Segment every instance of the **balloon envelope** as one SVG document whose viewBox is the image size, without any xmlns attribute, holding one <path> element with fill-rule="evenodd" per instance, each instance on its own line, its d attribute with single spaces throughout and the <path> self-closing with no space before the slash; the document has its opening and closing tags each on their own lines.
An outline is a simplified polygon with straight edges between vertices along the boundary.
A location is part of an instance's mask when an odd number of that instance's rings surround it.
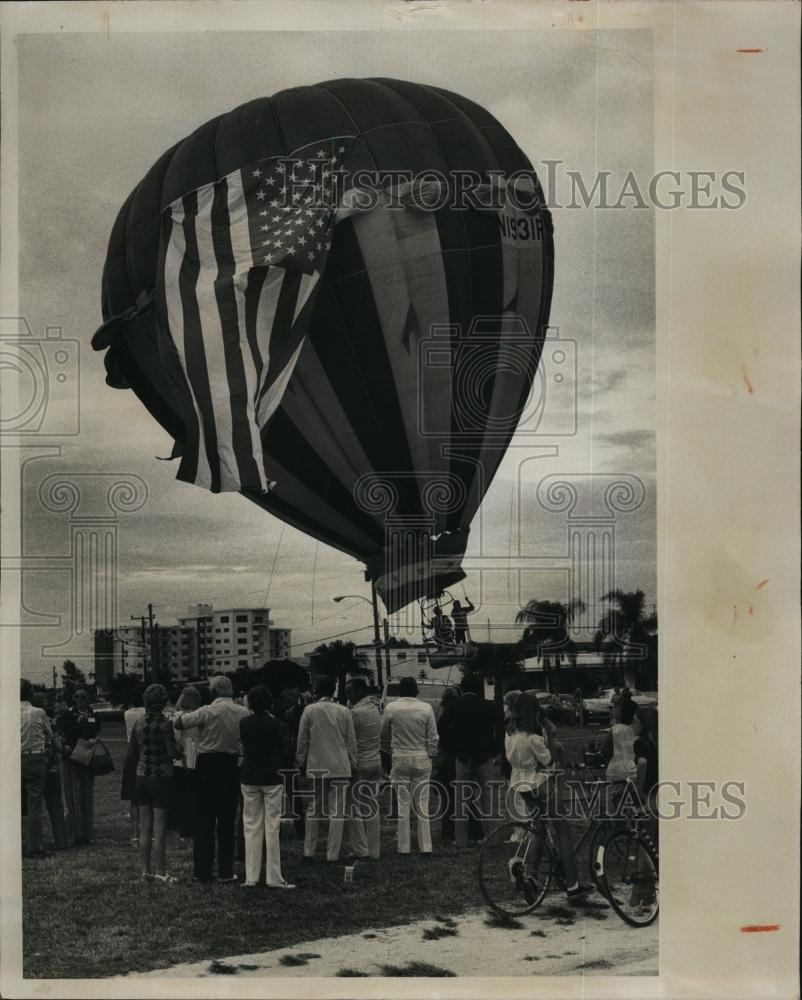
<svg viewBox="0 0 802 1000">
<path fill-rule="evenodd" d="M 112 230 L 103 277 L 103 322 L 92 343 L 106 350 L 107 383 L 132 389 L 176 442 L 180 477 L 215 491 L 235 489 L 282 520 L 364 562 L 390 612 L 462 578 L 461 562 L 471 521 L 509 444 L 535 377 L 551 302 L 554 254 L 551 224 L 533 168 L 513 139 L 487 111 L 458 94 L 404 81 L 340 79 L 254 101 L 208 122 L 162 156 L 125 201 Z"/>
</svg>

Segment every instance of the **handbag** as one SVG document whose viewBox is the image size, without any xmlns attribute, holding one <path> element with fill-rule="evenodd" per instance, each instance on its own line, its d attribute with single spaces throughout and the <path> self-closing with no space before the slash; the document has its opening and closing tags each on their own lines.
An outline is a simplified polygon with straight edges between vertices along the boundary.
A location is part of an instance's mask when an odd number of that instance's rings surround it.
<svg viewBox="0 0 802 1000">
<path fill-rule="evenodd" d="M 81 765 L 87 767 L 89 766 L 93 755 L 93 749 L 85 739 L 79 738 L 76 743 L 69 756 L 70 761 Z"/>
<path fill-rule="evenodd" d="M 91 758 L 88 765 L 90 773 L 95 776 L 101 776 L 112 772 L 116 769 L 111 756 L 107 748 L 103 742 L 99 740 L 90 748 L 91 752 Z"/>
</svg>

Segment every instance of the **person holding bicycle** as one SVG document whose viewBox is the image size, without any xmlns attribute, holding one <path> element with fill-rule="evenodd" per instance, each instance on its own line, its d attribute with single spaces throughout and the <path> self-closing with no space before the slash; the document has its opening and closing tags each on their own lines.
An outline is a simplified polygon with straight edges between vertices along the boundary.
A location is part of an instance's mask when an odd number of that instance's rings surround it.
<svg viewBox="0 0 802 1000">
<path fill-rule="evenodd" d="M 518 793 L 529 807 L 538 809 L 551 825 L 556 838 L 561 860 L 567 896 L 570 903 L 581 902 L 593 887 L 579 882 L 570 827 L 567 820 L 559 812 L 559 794 L 554 773 L 550 774 L 543 769 L 552 764 L 552 756 L 546 743 L 544 726 L 537 698 L 525 692 L 512 701 L 505 739 L 505 752 L 511 767 L 510 790 Z M 537 891 L 533 875 L 526 872 L 536 871 L 539 859 L 535 858 L 525 864 L 518 857 L 511 859 L 511 864 L 517 864 L 523 870 L 510 873 L 513 877 L 522 881 L 522 890 L 528 902 L 536 899 Z"/>
</svg>

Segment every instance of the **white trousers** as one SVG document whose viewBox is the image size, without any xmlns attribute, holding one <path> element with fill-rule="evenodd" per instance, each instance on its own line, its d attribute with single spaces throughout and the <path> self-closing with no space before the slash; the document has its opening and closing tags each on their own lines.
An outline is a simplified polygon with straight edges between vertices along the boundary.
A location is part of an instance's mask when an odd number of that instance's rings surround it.
<svg viewBox="0 0 802 1000">
<path fill-rule="evenodd" d="M 267 858 L 266 881 L 268 885 L 282 883 L 280 852 L 280 833 L 284 785 L 259 786 L 241 784 L 243 800 L 243 828 L 245 847 L 245 877 L 247 883 L 256 884 L 260 879 L 263 843 L 265 845 Z"/>
<path fill-rule="evenodd" d="M 308 857 L 314 857 L 317 844 L 320 822 L 328 815 L 327 861 L 337 861 L 340 854 L 346 811 L 347 799 L 350 777 L 329 778 L 316 775 L 313 781 L 313 797 L 308 809 L 305 820 L 304 855 Z"/>
<path fill-rule="evenodd" d="M 398 822 L 398 853 L 411 853 L 411 821 L 410 810 L 414 809 L 417 820 L 417 832 L 418 850 L 422 853 L 432 853 L 432 847 L 429 812 L 429 798 L 432 761 L 426 752 L 421 754 L 394 755 L 391 773 L 391 781 L 397 796 Z"/>
</svg>

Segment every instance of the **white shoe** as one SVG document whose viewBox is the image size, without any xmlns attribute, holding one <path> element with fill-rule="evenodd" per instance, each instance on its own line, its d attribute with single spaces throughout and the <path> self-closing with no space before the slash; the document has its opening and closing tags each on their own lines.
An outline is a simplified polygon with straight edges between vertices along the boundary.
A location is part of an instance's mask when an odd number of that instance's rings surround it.
<svg viewBox="0 0 802 1000">
<path fill-rule="evenodd" d="M 291 890 L 296 889 L 296 885 L 284 881 L 280 883 L 267 883 L 267 887 L 272 889 Z"/>
</svg>

